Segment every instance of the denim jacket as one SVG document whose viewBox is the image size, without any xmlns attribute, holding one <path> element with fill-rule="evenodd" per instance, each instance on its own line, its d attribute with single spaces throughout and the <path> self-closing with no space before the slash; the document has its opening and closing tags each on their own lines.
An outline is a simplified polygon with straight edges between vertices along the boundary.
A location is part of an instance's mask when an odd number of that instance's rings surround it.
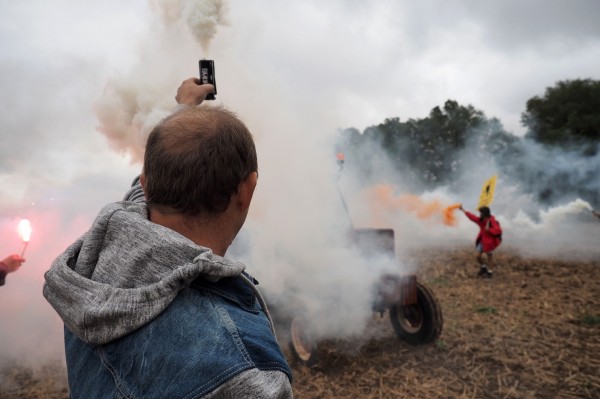
<svg viewBox="0 0 600 399">
<path fill-rule="evenodd" d="M 219 295 L 220 286 L 215 289 L 195 287 L 182 290 L 169 307 L 150 323 L 130 334 L 110 343 L 94 347 L 83 342 L 65 327 L 65 344 L 68 368 L 68 376 L 70 384 L 72 398 L 198 398 L 211 391 L 241 371 L 253 368 L 283 371 L 291 380 L 291 372 L 271 332 L 268 321 L 251 291 L 240 295 L 234 291 L 225 292 L 225 296 Z"/>
<path fill-rule="evenodd" d="M 139 195 L 140 189 L 137 183 L 124 202 L 108 205 L 102 210 L 89 231 L 55 260 L 45 276 L 44 295 L 65 322 L 65 347 L 70 391 L 72 398 L 200 398 L 248 369 L 283 372 L 291 382 L 291 372 L 276 340 L 264 303 L 255 287 L 256 281 L 243 271 L 245 266 L 216 255 L 175 232 L 150 222 L 147 218 L 147 210 Z"/>
</svg>

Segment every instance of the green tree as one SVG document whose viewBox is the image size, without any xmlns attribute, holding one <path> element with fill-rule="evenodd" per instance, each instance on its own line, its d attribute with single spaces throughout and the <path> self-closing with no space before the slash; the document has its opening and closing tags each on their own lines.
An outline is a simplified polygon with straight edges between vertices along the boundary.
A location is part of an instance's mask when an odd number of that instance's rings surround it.
<svg viewBox="0 0 600 399">
<path fill-rule="evenodd" d="M 416 168 L 423 182 L 428 186 L 432 187 L 441 184 L 452 184 L 462 167 L 463 162 L 460 156 L 460 152 L 473 137 L 474 133 L 481 129 L 485 121 L 484 113 L 469 105 L 464 107 L 453 100 L 447 100 L 444 104 L 443 109 L 437 106 L 432 109 L 428 117 L 420 120 L 409 120 L 408 141 L 406 155 L 411 165 Z"/>
<path fill-rule="evenodd" d="M 538 142 L 551 145 L 580 144 L 596 143 L 600 141 L 600 81 L 578 79 L 569 81 L 560 81 L 553 87 L 547 88 L 544 97 L 533 97 L 526 102 L 526 110 L 522 115 L 521 121 L 528 130 L 527 136 Z"/>
<path fill-rule="evenodd" d="M 377 170 L 377 163 L 383 155 L 396 170 L 401 170 L 404 179 L 418 187 L 429 188 L 444 184 L 453 184 L 462 172 L 463 161 L 461 152 L 474 143 L 473 148 L 479 148 L 487 154 L 475 154 L 486 160 L 490 160 L 489 153 L 493 150 L 504 149 L 510 140 L 498 120 L 488 121 L 483 113 L 470 105 L 464 106 L 453 100 L 447 100 L 443 107 L 435 106 L 425 119 L 411 119 L 402 123 L 398 117 L 385 119 L 384 123 L 369 127 L 358 137 L 356 129 L 348 129 L 341 133 L 338 143 L 343 147 L 342 152 L 352 153 L 352 158 L 363 174 L 381 176 L 381 172 Z"/>
</svg>

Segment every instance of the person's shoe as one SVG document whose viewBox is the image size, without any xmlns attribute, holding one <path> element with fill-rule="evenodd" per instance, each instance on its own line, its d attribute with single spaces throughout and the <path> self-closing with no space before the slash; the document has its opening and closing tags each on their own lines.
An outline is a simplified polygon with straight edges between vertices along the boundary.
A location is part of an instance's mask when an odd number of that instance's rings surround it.
<svg viewBox="0 0 600 399">
<path fill-rule="evenodd" d="M 486 278 L 492 278 L 493 276 L 493 272 L 486 269 L 486 272 L 484 276 Z"/>
<path fill-rule="evenodd" d="M 487 267 L 483 266 L 485 267 L 481 267 L 477 275 L 477 277 L 486 277 L 489 272 L 488 273 Z"/>
</svg>

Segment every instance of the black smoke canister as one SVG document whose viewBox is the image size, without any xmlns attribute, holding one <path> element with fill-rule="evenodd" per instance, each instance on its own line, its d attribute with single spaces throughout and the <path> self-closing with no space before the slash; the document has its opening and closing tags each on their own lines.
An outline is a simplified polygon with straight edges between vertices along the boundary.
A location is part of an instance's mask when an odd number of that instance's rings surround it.
<svg viewBox="0 0 600 399">
<path fill-rule="evenodd" d="M 216 83 L 214 61 L 212 60 L 207 60 L 203 59 L 199 61 L 199 65 L 200 77 L 201 84 L 212 84 L 214 87 L 214 93 L 209 93 L 206 98 L 206 100 L 215 100 L 215 96 L 217 93 L 217 87 Z"/>
</svg>

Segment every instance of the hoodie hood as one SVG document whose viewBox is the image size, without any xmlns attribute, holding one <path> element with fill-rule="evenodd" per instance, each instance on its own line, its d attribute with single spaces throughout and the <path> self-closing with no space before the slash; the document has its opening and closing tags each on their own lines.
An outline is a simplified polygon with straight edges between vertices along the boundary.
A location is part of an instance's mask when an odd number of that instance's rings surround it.
<svg viewBox="0 0 600 399">
<path fill-rule="evenodd" d="M 45 275 L 44 296 L 61 317 L 66 327 L 84 341 L 93 345 L 105 344 L 121 337 L 143 326 L 160 314 L 173 300 L 181 289 L 189 286 L 192 281 L 199 277 L 214 282 L 226 277 L 235 277 L 241 274 L 245 266 L 214 254 L 211 250 L 197 245 L 177 232 L 147 220 L 147 208 L 144 203 L 118 202 L 104 207 L 87 233 L 70 246 L 53 263 Z"/>
</svg>

